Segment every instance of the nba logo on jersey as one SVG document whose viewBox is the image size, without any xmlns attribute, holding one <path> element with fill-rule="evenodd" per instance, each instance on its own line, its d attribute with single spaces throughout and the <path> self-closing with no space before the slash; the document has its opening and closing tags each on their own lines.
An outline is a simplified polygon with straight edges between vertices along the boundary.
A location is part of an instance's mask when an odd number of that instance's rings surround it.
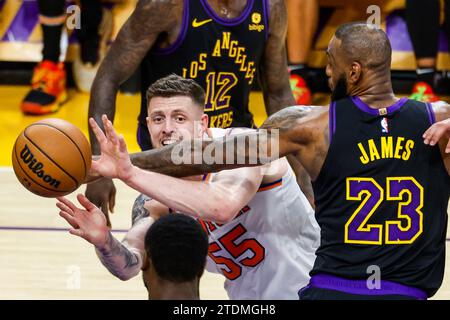
<svg viewBox="0 0 450 320">
<path fill-rule="evenodd" d="M 389 131 L 387 118 L 385 117 L 383 117 L 381 121 L 382 134 L 383 133 L 388 133 Z"/>
</svg>

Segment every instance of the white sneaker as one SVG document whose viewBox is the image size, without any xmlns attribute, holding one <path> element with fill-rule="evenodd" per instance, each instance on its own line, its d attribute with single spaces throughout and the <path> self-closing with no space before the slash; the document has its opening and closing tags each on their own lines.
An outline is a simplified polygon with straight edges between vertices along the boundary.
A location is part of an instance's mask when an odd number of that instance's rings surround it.
<svg viewBox="0 0 450 320">
<path fill-rule="evenodd" d="M 90 92 L 93 82 L 99 67 L 105 56 L 107 51 L 108 46 L 108 42 L 111 36 L 113 27 L 113 19 L 111 11 L 107 9 L 103 8 L 102 15 L 102 20 L 99 26 L 98 34 L 100 39 L 99 44 L 99 58 L 96 64 L 94 65 L 91 63 L 84 63 L 81 58 L 81 47 L 79 46 L 78 50 L 73 63 L 73 74 L 74 80 L 78 89 L 83 92 L 88 93 Z"/>
</svg>

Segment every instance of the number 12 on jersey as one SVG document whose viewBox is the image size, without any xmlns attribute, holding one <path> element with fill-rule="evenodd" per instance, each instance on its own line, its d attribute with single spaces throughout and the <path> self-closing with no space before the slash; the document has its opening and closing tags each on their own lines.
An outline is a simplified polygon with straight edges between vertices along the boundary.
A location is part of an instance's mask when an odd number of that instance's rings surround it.
<svg viewBox="0 0 450 320">
<path fill-rule="evenodd" d="M 372 178 L 356 178 L 352 177 L 347 179 L 346 184 L 346 199 L 349 201 L 360 201 L 361 203 L 348 220 L 345 226 L 345 243 L 379 245 L 383 245 L 383 232 L 384 234 L 384 244 L 411 244 L 418 238 L 423 231 L 423 214 L 421 210 L 423 206 L 424 190 L 414 177 L 388 177 L 386 180 L 386 198 L 384 199 L 385 190 Z M 403 221 L 395 220 L 387 221 L 383 224 L 372 224 L 367 223 L 383 201 L 389 201 L 392 206 L 397 202 L 397 217 Z M 406 200 L 402 199 L 406 193 Z"/>
</svg>

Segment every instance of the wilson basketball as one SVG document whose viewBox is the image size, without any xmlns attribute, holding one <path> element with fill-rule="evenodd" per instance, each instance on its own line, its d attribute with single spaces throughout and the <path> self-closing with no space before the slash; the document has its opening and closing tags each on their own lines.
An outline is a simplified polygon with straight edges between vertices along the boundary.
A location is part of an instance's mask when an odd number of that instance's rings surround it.
<svg viewBox="0 0 450 320">
<path fill-rule="evenodd" d="M 71 123 L 61 119 L 51 118 L 36 122 L 30 125 L 23 130 L 18 137 L 14 145 L 12 153 L 12 160 L 14 171 L 18 179 L 25 188 L 37 195 L 45 197 L 56 197 L 66 195 L 76 190 L 84 181 L 89 171 L 91 163 L 91 154 L 89 142 L 81 131 Z"/>
</svg>

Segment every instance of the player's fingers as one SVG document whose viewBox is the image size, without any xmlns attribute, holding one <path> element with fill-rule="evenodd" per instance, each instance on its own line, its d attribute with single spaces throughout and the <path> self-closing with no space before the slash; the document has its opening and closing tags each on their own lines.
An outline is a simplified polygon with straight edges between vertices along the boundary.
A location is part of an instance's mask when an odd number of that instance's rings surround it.
<svg viewBox="0 0 450 320">
<path fill-rule="evenodd" d="M 85 239 L 85 234 L 83 230 L 79 229 L 70 229 L 69 232 L 71 234 L 82 238 Z"/>
<path fill-rule="evenodd" d="M 89 117 L 89 123 L 93 132 L 97 139 L 100 144 L 102 144 L 106 143 L 106 138 L 104 133 L 99 126 L 92 116 L 90 119 Z"/>
<path fill-rule="evenodd" d="M 119 136 L 119 148 L 120 152 L 127 153 L 128 153 L 126 143 L 122 134 L 120 135 Z"/>
<path fill-rule="evenodd" d="M 114 187 L 111 191 L 111 192 L 109 196 L 109 209 L 111 213 L 114 213 L 115 202 L 116 194 L 116 190 Z"/>
<path fill-rule="evenodd" d="M 117 144 L 117 136 L 113 127 L 112 122 L 108 119 L 106 115 L 103 115 L 102 118 L 103 123 L 105 131 L 106 136 L 108 140 L 115 144 Z"/>
<path fill-rule="evenodd" d="M 76 229 L 80 227 L 79 226 L 75 219 L 69 214 L 67 212 L 61 211 L 60 211 L 59 215 L 69 223 L 72 227 Z"/>
<path fill-rule="evenodd" d="M 70 215 L 73 216 L 73 211 L 67 206 L 63 203 L 61 202 L 57 202 L 56 205 L 60 210 L 65 212 Z"/>
<path fill-rule="evenodd" d="M 86 210 L 90 212 L 93 210 L 97 209 L 97 208 L 87 197 L 82 194 L 78 194 L 77 197 L 77 198 L 80 203 Z"/>
<path fill-rule="evenodd" d="M 425 145 L 430 143 L 431 136 L 432 138 L 434 131 L 435 133 L 436 128 L 435 124 L 427 129 L 423 135 Z"/>
<path fill-rule="evenodd" d="M 439 127 L 441 128 L 436 128 L 432 133 L 429 139 L 429 144 L 432 146 L 436 145 L 444 134 L 445 134 L 445 128 Z"/>
<path fill-rule="evenodd" d="M 74 212 L 78 209 L 77 208 L 71 201 L 64 197 L 57 197 L 58 202 L 59 201 L 68 207 Z"/>
</svg>

